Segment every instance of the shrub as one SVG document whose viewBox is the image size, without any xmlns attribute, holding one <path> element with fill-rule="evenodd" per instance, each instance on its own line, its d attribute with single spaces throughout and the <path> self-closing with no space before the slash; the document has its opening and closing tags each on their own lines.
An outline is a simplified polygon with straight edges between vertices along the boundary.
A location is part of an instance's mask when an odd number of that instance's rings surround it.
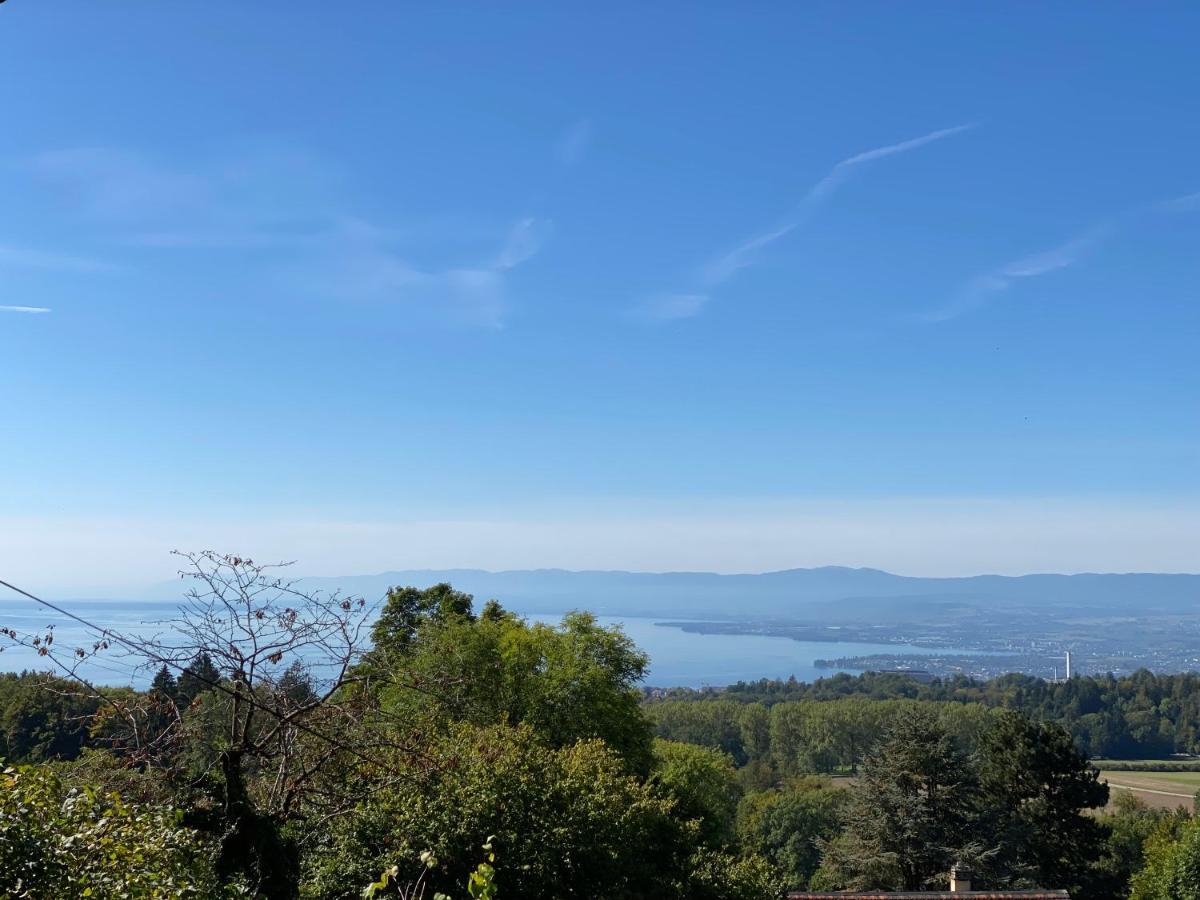
<svg viewBox="0 0 1200 900">
<path fill-rule="evenodd" d="M 193 832 L 178 825 L 178 814 L 166 808 L 128 805 L 115 793 L 103 794 L 91 788 L 70 787 L 45 767 L 21 766 L 4 768 L 0 775 L 0 895 L 37 898 L 80 897 L 208 898 L 223 895 L 208 864 L 209 853 Z"/>
</svg>

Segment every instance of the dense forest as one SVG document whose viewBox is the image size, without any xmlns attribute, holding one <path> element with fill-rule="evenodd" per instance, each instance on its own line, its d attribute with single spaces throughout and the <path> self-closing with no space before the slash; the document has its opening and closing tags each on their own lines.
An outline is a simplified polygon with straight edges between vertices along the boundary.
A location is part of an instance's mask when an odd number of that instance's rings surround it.
<svg viewBox="0 0 1200 900">
<path fill-rule="evenodd" d="M 599 897 L 767 900 L 795 888 L 917 889 L 944 886 L 951 865 L 966 864 L 986 887 L 1063 887 L 1077 898 L 1159 900 L 1200 896 L 1200 823 L 1185 811 L 1151 810 L 1125 795 L 1113 805 L 1087 754 L 1193 750 L 1197 680 L 1187 676 L 1073 680 L 1059 686 L 1021 677 L 924 685 L 894 675 L 742 684 L 721 692 L 644 692 L 647 658 L 624 634 L 578 612 L 554 626 L 527 622 L 493 600 L 481 605 L 449 585 L 391 589 L 378 613 L 360 599 L 300 591 L 270 567 L 207 552 L 187 557 L 191 588 L 171 629 L 153 641 L 105 632 L 91 647 L 72 648 L 4 627 L 5 639 L 37 647 L 51 672 L 0 675 L 0 897 L 531 898 Z M 78 661 L 115 652 L 155 673 L 150 689 L 97 687 L 74 676 Z"/>
<path fill-rule="evenodd" d="M 897 673 L 840 674 L 811 683 L 776 681 L 741 682 L 721 690 L 674 689 L 655 693 L 660 732 L 681 739 L 692 739 L 690 729 L 719 729 L 700 734 L 697 742 L 721 747 L 740 759 L 758 755 L 756 743 L 741 744 L 733 718 L 766 719 L 787 731 L 786 721 L 816 717 L 832 719 L 826 727 L 839 732 L 841 747 L 819 749 L 817 767 L 853 765 L 865 746 L 877 738 L 889 707 L 878 702 L 920 701 L 1017 710 L 1038 721 L 1058 724 L 1069 732 L 1079 748 L 1090 756 L 1109 759 L 1153 759 L 1177 754 L 1200 755 L 1200 674 L 1157 675 L 1144 669 L 1127 676 L 1078 676 L 1057 683 L 1026 675 L 1011 674 L 985 681 L 962 677 L 925 683 Z M 781 758 L 796 751 L 791 735 L 782 736 L 787 746 L 772 752 Z M 687 706 L 699 700 L 715 706 L 704 711 Z M 860 733 L 865 729 L 868 738 L 865 744 Z"/>
</svg>

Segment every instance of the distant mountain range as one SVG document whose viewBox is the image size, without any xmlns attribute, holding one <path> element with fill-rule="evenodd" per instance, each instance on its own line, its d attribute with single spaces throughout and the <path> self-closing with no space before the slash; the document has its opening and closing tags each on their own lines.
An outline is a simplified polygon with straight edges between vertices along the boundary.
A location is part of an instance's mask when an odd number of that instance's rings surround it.
<svg viewBox="0 0 1200 900">
<path fill-rule="evenodd" d="M 754 574 L 721 574 L 697 572 L 652 573 L 613 571 L 522 570 L 493 572 L 471 569 L 394 571 L 373 575 L 304 578 L 302 583 L 310 588 L 337 589 L 373 600 L 382 597 L 390 585 L 428 586 L 442 581 L 475 595 L 479 602 L 494 597 L 510 608 L 523 613 L 556 613 L 579 607 L 603 614 L 664 617 L 765 618 L 808 621 L 867 617 L 893 619 L 914 613 L 923 616 L 940 607 L 1102 611 L 1106 613 L 1186 612 L 1200 613 L 1200 574 L 1046 574 L 941 578 L 901 576 L 870 568 L 821 567 Z"/>
</svg>

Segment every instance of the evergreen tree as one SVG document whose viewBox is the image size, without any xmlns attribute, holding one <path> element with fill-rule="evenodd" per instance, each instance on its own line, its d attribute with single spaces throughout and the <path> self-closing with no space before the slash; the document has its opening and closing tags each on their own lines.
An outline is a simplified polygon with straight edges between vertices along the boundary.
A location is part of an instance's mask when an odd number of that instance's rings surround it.
<svg viewBox="0 0 1200 900">
<path fill-rule="evenodd" d="M 1015 885 L 1066 888 L 1077 896 L 1096 896 L 1101 890 L 1099 864 L 1105 852 L 1105 829 L 1083 810 L 1105 807 L 1110 790 L 1061 726 L 1033 722 L 1017 711 L 1001 711 L 994 725 L 983 735 L 980 748 L 980 806 L 985 820 L 979 824 L 997 850 L 989 865 L 997 870 L 1001 879 Z"/>
<path fill-rule="evenodd" d="M 178 683 L 168 667 L 164 664 L 159 669 L 151 683 L 151 692 L 168 700 L 175 700 L 178 689 Z"/>
<path fill-rule="evenodd" d="M 977 855 L 972 824 L 977 781 L 974 765 L 954 737 L 928 708 L 915 707 L 910 715 L 898 719 L 879 746 L 866 760 L 846 814 L 846 829 L 840 837 L 827 845 L 825 859 L 813 886 L 918 891 L 942 882 L 954 862 Z"/>
<path fill-rule="evenodd" d="M 191 704 L 199 694 L 211 689 L 220 679 L 220 673 L 207 652 L 201 652 L 195 658 L 183 671 L 178 679 L 176 701 L 182 708 Z"/>
<path fill-rule="evenodd" d="M 146 726 L 149 738 L 153 740 L 165 734 L 170 728 L 177 717 L 178 683 L 167 666 L 163 663 L 152 681 L 148 699 L 150 703 L 147 713 Z"/>
</svg>

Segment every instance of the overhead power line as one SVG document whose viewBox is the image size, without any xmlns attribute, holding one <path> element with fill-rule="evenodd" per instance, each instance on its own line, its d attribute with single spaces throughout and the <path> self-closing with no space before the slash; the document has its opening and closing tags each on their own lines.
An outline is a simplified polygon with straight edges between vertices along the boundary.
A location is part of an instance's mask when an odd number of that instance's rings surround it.
<svg viewBox="0 0 1200 900">
<path fill-rule="evenodd" d="M 242 701 L 283 722 L 285 716 L 277 710 L 259 702 L 250 695 L 235 691 L 218 681 L 206 678 L 168 658 L 159 654 L 143 643 L 138 642 L 110 629 L 99 626 L 80 616 L 0 578 L 0 586 L 7 588 L 120 644 L 131 651 L 182 673 L 186 670 L 191 677 L 215 690 Z M 342 750 L 374 766 L 385 769 L 389 767 L 339 740 L 321 732 L 298 720 L 291 720 L 287 725 L 318 739 L 337 749 Z M 82 684 L 106 702 L 111 702 L 93 686 L 48 653 L 48 657 L 69 676 Z"/>
</svg>

